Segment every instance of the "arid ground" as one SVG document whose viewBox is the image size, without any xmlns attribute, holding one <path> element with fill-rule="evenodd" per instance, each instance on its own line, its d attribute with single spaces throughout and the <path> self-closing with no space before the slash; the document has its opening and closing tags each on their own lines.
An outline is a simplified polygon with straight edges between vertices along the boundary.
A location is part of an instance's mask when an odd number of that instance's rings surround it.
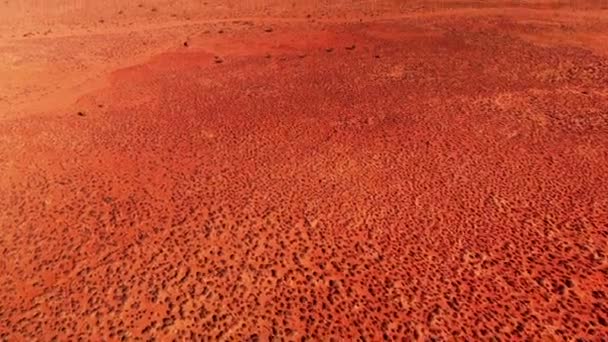
<svg viewBox="0 0 608 342">
<path fill-rule="evenodd" d="M 188 1 L 1 0 L 0 9 L 0 340 L 37 340 L 207 340 L 267 341 L 487 340 L 608 340 L 608 4 L 604 1 L 332 1 L 226 0 Z"/>
</svg>

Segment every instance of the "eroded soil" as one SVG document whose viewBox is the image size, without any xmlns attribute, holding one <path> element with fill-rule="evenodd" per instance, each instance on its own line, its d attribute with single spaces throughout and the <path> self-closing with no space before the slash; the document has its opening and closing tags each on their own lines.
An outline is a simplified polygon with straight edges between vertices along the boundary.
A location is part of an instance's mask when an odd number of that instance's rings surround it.
<svg viewBox="0 0 608 342">
<path fill-rule="evenodd" d="M 486 1 L 472 5 L 461 2 L 343 2 L 306 4 L 209 2 L 205 5 L 159 1 L 129 4 L 97 2 L 85 8 L 59 0 L 45 13 L 27 1 L 0 3 L 15 20 L 5 20 L 0 33 L 0 253 L 0 337 L 5 340 L 261 340 L 455 340 L 467 339 L 600 340 L 608 337 L 608 57 L 606 47 L 608 12 L 600 2 L 581 3 L 575 8 L 547 1 L 529 2 Z M 25 12 L 31 21 L 17 20 Z"/>
</svg>

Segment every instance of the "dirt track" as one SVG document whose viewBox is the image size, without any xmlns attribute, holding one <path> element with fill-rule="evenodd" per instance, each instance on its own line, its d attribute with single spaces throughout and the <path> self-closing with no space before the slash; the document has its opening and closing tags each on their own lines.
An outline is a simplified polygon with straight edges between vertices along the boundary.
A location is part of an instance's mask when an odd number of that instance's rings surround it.
<svg viewBox="0 0 608 342">
<path fill-rule="evenodd" d="M 0 119 L 0 337 L 7 340 L 72 340 L 169 339 L 222 340 L 428 340 L 470 339 L 599 340 L 608 337 L 608 43 L 608 9 L 596 1 L 573 7 L 545 2 L 488 1 L 481 4 L 371 1 L 352 4 L 317 2 L 307 6 L 209 1 L 206 6 L 160 1 L 125 6 L 111 3 L 83 9 L 55 0 L 56 9 L 37 12 L 34 1 L 0 3 Z"/>
</svg>

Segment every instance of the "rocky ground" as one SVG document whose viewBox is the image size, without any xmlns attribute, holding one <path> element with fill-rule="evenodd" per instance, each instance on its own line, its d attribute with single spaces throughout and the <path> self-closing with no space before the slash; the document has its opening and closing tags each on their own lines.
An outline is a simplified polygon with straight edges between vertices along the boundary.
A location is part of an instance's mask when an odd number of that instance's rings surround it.
<svg viewBox="0 0 608 342">
<path fill-rule="evenodd" d="M 331 340 L 563 340 L 608 338 L 608 44 L 608 9 L 599 2 L 577 2 L 577 6 L 548 1 L 411 2 L 383 1 L 316 1 L 304 4 L 275 1 L 147 1 L 126 5 L 121 1 L 9 1 L 0 4 L 0 278 L 0 338 L 7 340 Z"/>
</svg>

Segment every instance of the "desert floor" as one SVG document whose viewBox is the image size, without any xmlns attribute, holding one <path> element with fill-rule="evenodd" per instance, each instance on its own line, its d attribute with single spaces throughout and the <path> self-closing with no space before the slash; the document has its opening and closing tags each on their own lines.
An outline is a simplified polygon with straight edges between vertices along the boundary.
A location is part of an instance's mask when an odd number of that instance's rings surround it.
<svg viewBox="0 0 608 342">
<path fill-rule="evenodd" d="M 183 1 L 2 0 L 0 12 L 0 339 L 7 340 L 287 340 L 523 340 L 608 339 L 608 4 L 603 1 L 269 1 Z"/>
</svg>

